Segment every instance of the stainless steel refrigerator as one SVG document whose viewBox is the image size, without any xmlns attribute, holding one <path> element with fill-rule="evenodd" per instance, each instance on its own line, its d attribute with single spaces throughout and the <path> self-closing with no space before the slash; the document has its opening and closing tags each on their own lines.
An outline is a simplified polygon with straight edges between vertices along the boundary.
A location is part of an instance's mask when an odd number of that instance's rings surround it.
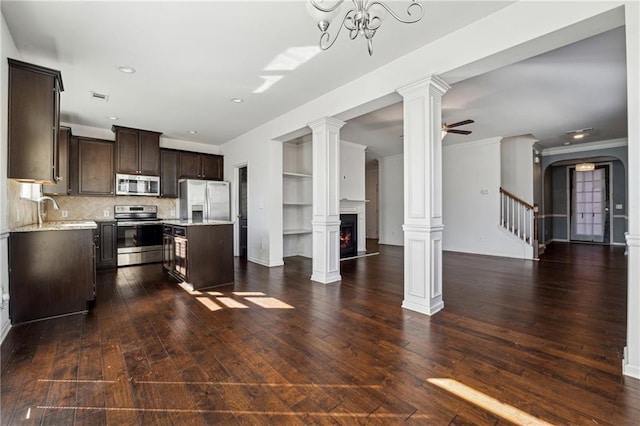
<svg viewBox="0 0 640 426">
<path fill-rule="evenodd" d="M 229 182 L 219 181 L 210 181 L 190 179 L 179 180 L 180 212 L 180 219 L 197 221 L 210 220 L 230 220 L 230 201 Z"/>
</svg>

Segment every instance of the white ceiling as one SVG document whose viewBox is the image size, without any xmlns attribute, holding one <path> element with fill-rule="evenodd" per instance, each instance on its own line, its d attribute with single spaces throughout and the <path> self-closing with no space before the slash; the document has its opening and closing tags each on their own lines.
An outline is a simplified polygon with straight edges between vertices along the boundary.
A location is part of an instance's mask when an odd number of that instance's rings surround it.
<svg viewBox="0 0 640 426">
<path fill-rule="evenodd" d="M 294 71 L 267 72 L 263 69 L 278 54 L 290 47 L 316 45 L 320 34 L 301 1 L 113 2 L 1 1 L 1 9 L 22 59 L 62 71 L 65 90 L 61 98 L 62 121 L 108 129 L 114 122 L 105 118 L 112 115 L 121 118 L 114 124 L 163 132 L 171 138 L 219 145 L 310 100 L 413 50 L 509 5 L 506 1 L 480 2 L 424 1 L 426 16 L 420 23 L 404 25 L 387 18 L 374 39 L 374 55 L 369 57 L 364 40 L 350 41 L 346 33 L 340 34 L 340 38 L 330 50 L 321 53 Z M 261 95 L 252 93 L 263 81 L 260 75 L 285 75 L 269 90 Z M 477 99 L 458 114 L 482 119 L 473 108 L 479 108 Z M 91 91 L 109 95 L 108 104 L 90 98 Z M 128 76 L 118 71 L 118 65 L 130 65 L 138 71 Z M 393 4 L 398 11 L 407 5 L 406 1 Z M 236 96 L 245 100 L 241 105 L 230 102 Z M 197 130 L 197 135 L 188 135 L 187 130 Z"/>
<path fill-rule="evenodd" d="M 452 123 L 472 118 L 476 123 L 459 128 L 474 131 L 470 136 L 448 134 L 444 140 L 445 145 L 500 136 L 504 137 L 532 134 L 543 148 L 559 146 L 567 142 L 577 145 L 583 143 L 627 137 L 626 73 L 625 32 L 621 27 L 500 69 L 465 80 L 453 85 L 443 98 L 443 122 Z M 382 157 L 402 153 L 402 104 L 398 103 L 351 120 L 340 131 L 344 139 L 368 146 L 368 158 Z M 586 128 L 594 128 L 585 138 L 578 142 L 565 132 Z"/>
</svg>

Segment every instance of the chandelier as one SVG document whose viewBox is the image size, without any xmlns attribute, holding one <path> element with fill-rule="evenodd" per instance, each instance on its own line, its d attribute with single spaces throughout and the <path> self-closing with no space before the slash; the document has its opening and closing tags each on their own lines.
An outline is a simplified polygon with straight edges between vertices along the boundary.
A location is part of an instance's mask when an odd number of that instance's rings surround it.
<svg viewBox="0 0 640 426">
<path fill-rule="evenodd" d="M 406 10 L 407 18 L 400 17 L 384 3 L 379 1 L 363 0 L 352 0 L 352 7 L 347 10 L 337 31 L 333 37 L 328 32 L 331 20 L 340 13 L 339 8 L 345 0 L 340 0 L 332 5 L 323 6 L 324 0 L 309 0 L 309 9 L 313 16 L 318 19 L 318 27 L 322 33 L 320 37 L 319 45 L 322 50 L 327 50 L 334 44 L 343 27 L 347 29 L 352 40 L 360 36 L 364 37 L 367 41 L 369 55 L 373 54 L 372 39 L 380 26 L 386 12 L 401 23 L 414 23 L 420 21 L 424 15 L 424 7 L 415 0 L 411 0 Z"/>
</svg>

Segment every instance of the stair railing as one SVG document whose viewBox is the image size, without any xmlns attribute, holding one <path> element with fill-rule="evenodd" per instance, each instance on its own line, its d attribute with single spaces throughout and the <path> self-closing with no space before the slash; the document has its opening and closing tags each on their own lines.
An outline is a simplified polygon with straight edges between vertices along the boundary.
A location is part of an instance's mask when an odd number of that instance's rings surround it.
<svg viewBox="0 0 640 426">
<path fill-rule="evenodd" d="M 537 257 L 538 235 L 537 223 L 538 207 L 530 204 L 500 187 L 500 225 L 505 229 L 528 244 L 534 247 L 534 257 Z"/>
</svg>

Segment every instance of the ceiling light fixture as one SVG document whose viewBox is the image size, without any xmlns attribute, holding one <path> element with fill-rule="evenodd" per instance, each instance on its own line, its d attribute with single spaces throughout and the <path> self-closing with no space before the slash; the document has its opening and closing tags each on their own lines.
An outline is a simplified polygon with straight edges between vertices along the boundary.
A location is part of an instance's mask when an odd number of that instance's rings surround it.
<svg viewBox="0 0 640 426">
<path fill-rule="evenodd" d="M 118 66 L 119 71 L 120 71 L 127 74 L 132 74 L 136 72 L 136 70 L 132 67 L 124 65 L 120 65 L 122 66 Z"/>
<path fill-rule="evenodd" d="M 118 118 L 120 117 L 115 116 L 110 116 L 106 117 L 107 119 L 115 121 L 120 119 Z"/>
<path fill-rule="evenodd" d="M 401 23 L 414 23 L 420 21 L 424 15 L 424 7 L 415 0 L 411 0 L 406 11 L 408 18 L 402 18 L 384 3 L 379 1 L 352 0 L 353 6 L 346 11 L 336 33 L 332 38 L 328 31 L 331 20 L 340 13 L 340 7 L 345 0 L 340 0 L 332 5 L 323 6 L 324 0 L 309 0 L 307 7 L 310 14 L 318 21 L 317 25 L 322 33 L 318 44 L 322 50 L 327 50 L 334 44 L 343 27 L 347 29 L 352 40 L 359 36 L 363 36 L 367 41 L 369 55 L 373 54 L 372 39 L 379 28 L 386 12 Z M 412 10 L 418 13 L 413 15 Z"/>
<path fill-rule="evenodd" d="M 564 141 L 563 145 L 567 146 L 571 144 L 571 142 L 567 142 L 569 141 L 565 142 Z"/>
<path fill-rule="evenodd" d="M 580 163 L 576 164 L 575 169 L 578 172 L 582 172 L 591 171 L 595 170 L 595 163 L 588 163 L 584 162 L 586 163 Z"/>
<path fill-rule="evenodd" d="M 231 99 L 232 102 L 237 103 L 242 103 L 244 100 L 241 98 L 235 97 Z"/>
<path fill-rule="evenodd" d="M 187 132 L 188 134 L 192 134 L 193 135 L 198 133 L 197 131 L 193 130 L 188 130 Z"/>
</svg>

